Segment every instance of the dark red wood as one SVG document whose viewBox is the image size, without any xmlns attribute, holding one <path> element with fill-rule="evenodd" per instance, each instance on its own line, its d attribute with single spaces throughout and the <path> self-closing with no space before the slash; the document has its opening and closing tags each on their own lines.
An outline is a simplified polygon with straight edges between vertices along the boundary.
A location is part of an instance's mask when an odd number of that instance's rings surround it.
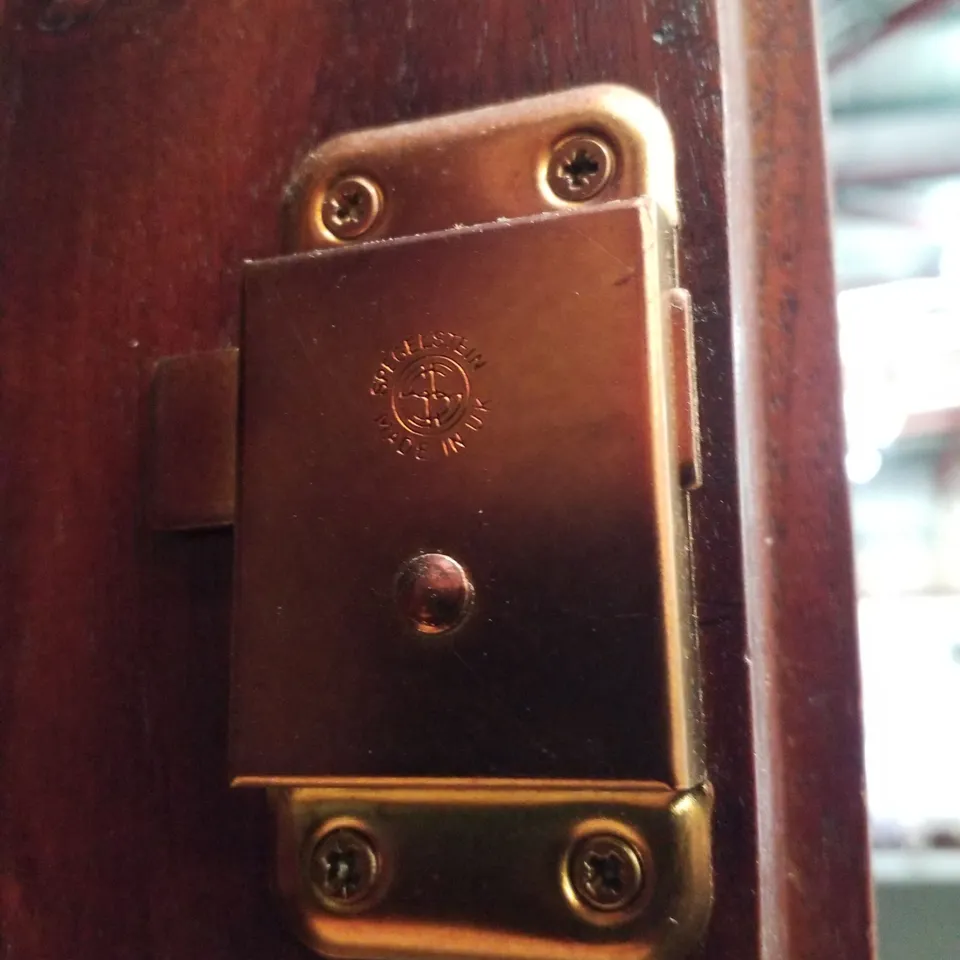
<svg viewBox="0 0 960 960">
<path fill-rule="evenodd" d="M 267 820 L 261 795 L 227 790 L 225 758 L 230 538 L 225 534 L 151 535 L 142 517 L 141 478 L 146 460 L 146 404 L 152 364 L 160 357 L 235 343 L 241 259 L 279 251 L 279 205 L 287 178 L 306 149 L 333 132 L 602 80 L 630 83 L 659 101 L 676 132 L 683 215 L 682 278 L 694 296 L 706 481 L 693 502 L 710 770 L 716 789 L 716 906 L 704 957 L 866 959 L 868 915 L 845 493 L 839 471 L 838 405 L 817 92 L 809 8 L 800 0 L 769 7 L 754 0 L 715 7 L 705 0 L 492 0 L 488 2 L 303 0 L 65 3 L 22 0 L 8 9 L 3 23 L 0 188 L 0 924 L 5 954 L 23 960 L 147 956 L 210 959 L 303 957 L 274 914 L 266 888 Z M 733 319 L 743 348 L 741 439 L 747 486 L 740 488 L 734 418 Z M 754 638 L 747 644 L 739 507 L 748 503 L 747 556 Z M 725 189 L 724 102 L 731 121 L 732 189 Z"/>
<path fill-rule="evenodd" d="M 737 410 L 749 658 L 751 662 L 758 798 L 757 812 L 762 950 L 767 957 L 870 956 L 873 947 L 851 530 L 840 399 L 841 383 L 822 118 L 815 92 L 819 77 L 811 9 L 801 2 L 772 6 L 761 0 L 743 0 L 722 23 L 723 80 L 729 117 L 751 119 L 727 125 L 727 155 L 730 190 L 730 291 L 738 374 Z"/>
</svg>

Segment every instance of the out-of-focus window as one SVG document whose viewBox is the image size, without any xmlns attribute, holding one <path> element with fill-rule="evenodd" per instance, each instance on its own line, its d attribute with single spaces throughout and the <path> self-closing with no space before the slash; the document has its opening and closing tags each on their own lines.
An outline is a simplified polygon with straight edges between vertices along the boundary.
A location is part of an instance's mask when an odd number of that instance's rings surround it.
<svg viewBox="0 0 960 960">
<path fill-rule="evenodd" d="M 835 195 L 835 247 L 848 445 L 847 472 L 851 485 L 858 588 L 868 790 L 881 960 L 952 960 L 960 957 L 960 458 L 960 5 L 927 1 L 909 3 L 871 0 L 820 0 L 827 58 L 828 143 Z"/>
</svg>

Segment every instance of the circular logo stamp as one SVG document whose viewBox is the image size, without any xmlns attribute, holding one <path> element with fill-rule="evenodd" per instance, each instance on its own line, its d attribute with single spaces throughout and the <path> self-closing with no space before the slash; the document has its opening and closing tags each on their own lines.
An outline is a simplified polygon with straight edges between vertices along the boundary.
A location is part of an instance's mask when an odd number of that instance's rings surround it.
<svg viewBox="0 0 960 960">
<path fill-rule="evenodd" d="M 473 378 L 486 364 L 485 358 L 464 337 L 448 332 L 432 332 L 406 338 L 382 357 L 370 387 L 370 394 L 385 404 L 386 408 L 375 418 L 381 438 L 400 455 L 422 460 L 458 454 L 466 448 L 469 437 L 482 429 L 489 406 L 476 392 Z"/>
<path fill-rule="evenodd" d="M 467 374 L 461 365 L 442 355 L 415 358 L 404 365 L 395 378 L 391 391 L 391 407 L 398 423 L 414 435 L 424 436 L 443 433 L 458 426 L 469 412 L 470 382 Z"/>
</svg>

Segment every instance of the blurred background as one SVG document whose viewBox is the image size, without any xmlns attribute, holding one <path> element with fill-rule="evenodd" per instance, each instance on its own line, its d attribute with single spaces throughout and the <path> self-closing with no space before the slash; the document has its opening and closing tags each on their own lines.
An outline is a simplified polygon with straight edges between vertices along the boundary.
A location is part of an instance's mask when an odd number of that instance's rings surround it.
<svg viewBox="0 0 960 960">
<path fill-rule="evenodd" d="M 835 197 L 834 235 L 848 444 L 847 465 L 853 504 L 865 718 L 867 775 L 881 960 L 960 960 L 960 569 L 960 5 L 936 0 L 820 0 L 827 65 L 828 147 Z"/>
</svg>

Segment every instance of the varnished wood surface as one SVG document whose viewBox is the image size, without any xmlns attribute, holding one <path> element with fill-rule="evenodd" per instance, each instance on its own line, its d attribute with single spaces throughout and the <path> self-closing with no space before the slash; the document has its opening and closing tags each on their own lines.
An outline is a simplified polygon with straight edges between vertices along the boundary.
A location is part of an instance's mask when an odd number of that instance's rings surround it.
<svg viewBox="0 0 960 960">
<path fill-rule="evenodd" d="M 0 953 L 18 960 L 141 958 L 282 960 L 306 955 L 280 928 L 266 891 L 267 821 L 261 796 L 227 790 L 225 760 L 230 541 L 225 534 L 151 536 L 143 522 L 140 494 L 150 365 L 161 356 L 233 344 L 237 330 L 239 262 L 279 251 L 279 199 L 295 163 L 312 144 L 333 133 L 604 79 L 632 84 L 659 101 L 676 131 L 683 217 L 682 276 L 696 307 L 706 482 L 694 505 L 710 771 L 717 790 L 716 903 L 705 958 L 835 958 L 866 960 L 866 907 L 855 705 L 845 501 L 839 471 L 835 361 L 831 356 L 829 277 L 809 18 L 802 0 L 771 6 L 625 0 L 409 0 L 390 3 L 356 0 L 142 0 L 25 0 L 7 6 L 3 28 L 0 244 Z M 747 558 L 769 587 L 751 582 L 751 617 L 758 631 L 748 647 L 741 565 L 732 350 L 736 328 L 748 369 L 740 442 L 750 468 Z M 739 180 L 727 199 L 719 37 L 722 21 L 729 108 L 741 126 Z M 736 245 L 732 309 L 726 215 L 740 206 L 743 242 Z M 753 755 L 762 751 L 759 835 Z"/>
<path fill-rule="evenodd" d="M 752 669 L 757 767 L 761 932 L 764 955 L 772 957 L 870 956 L 872 943 L 858 656 L 848 491 L 843 465 L 844 439 L 839 407 L 841 387 L 821 117 L 812 93 L 818 81 L 811 10 L 802 3 L 772 5 L 758 0 L 727 6 L 720 28 L 728 115 L 752 120 L 727 125 L 731 233 L 730 258 L 735 353 L 739 357 L 738 432 L 749 651 Z"/>
</svg>

